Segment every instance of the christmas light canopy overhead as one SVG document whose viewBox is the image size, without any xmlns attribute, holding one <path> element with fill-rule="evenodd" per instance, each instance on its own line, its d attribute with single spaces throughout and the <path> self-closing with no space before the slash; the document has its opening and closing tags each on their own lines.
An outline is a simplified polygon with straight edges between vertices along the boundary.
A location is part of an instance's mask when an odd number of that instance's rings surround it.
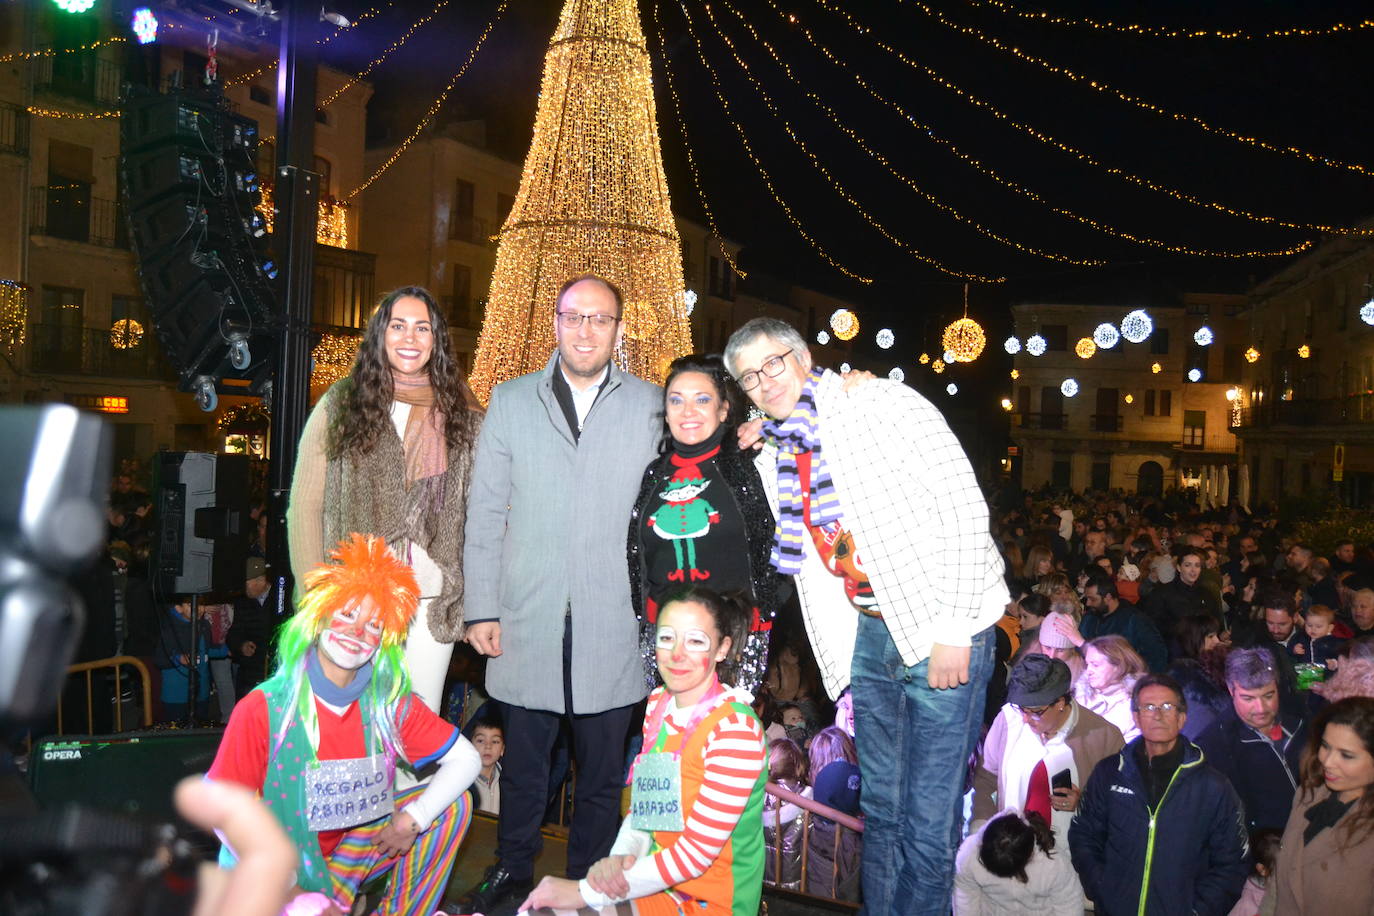
<svg viewBox="0 0 1374 916">
<path fill-rule="evenodd" d="M 1153 321 L 1144 309 L 1137 309 L 1128 313 L 1121 322 L 1121 334 L 1130 343 L 1141 343 L 1149 337 L 1153 330 Z"/>
<path fill-rule="evenodd" d="M 1197 346 L 1204 347 L 1210 346 L 1214 341 L 1214 335 L 1212 330 L 1205 325 L 1198 328 L 1193 335 L 1194 342 Z"/>
<path fill-rule="evenodd" d="M 1025 349 L 1031 356 L 1038 357 L 1046 353 L 1047 343 L 1043 337 L 1037 333 L 1026 340 Z"/>
<path fill-rule="evenodd" d="M 1061 394 L 1065 397 L 1075 397 L 1079 391 L 1079 385 L 1074 378 L 1066 378 L 1061 383 L 1060 388 Z"/>
<path fill-rule="evenodd" d="M 895 342 L 895 337 L 893 333 L 890 329 L 885 328 L 878 331 L 875 337 L 875 341 L 880 348 L 885 349 L 891 348 Z"/>
<path fill-rule="evenodd" d="M 905 379 L 904 371 L 899 367 L 893 367 L 888 374 L 888 378 L 897 382 L 903 382 Z"/>
<path fill-rule="evenodd" d="M 1110 349 L 1116 346 L 1120 339 L 1120 334 L 1115 325 L 1109 322 L 1105 322 L 1098 325 L 1093 334 L 1092 338 L 1097 347 L 1104 349 Z"/>
<path fill-rule="evenodd" d="M 1014 355 L 1018 353 L 1022 350 L 1022 344 L 1019 338 L 1013 335 L 1007 338 L 1003 345 L 1006 353 L 1010 355 Z"/>
<path fill-rule="evenodd" d="M 1083 337 L 1075 344 L 1075 351 L 1076 355 L 1083 359 L 1090 359 L 1097 351 L 1097 346 L 1092 338 L 1088 337 Z"/>
<path fill-rule="evenodd" d="M 1261 355 L 1259 350 L 1252 346 L 1247 349 L 1244 353 L 1244 357 L 1246 361 L 1253 364 L 1259 360 Z"/>
<path fill-rule="evenodd" d="M 853 339 L 859 331 L 859 322 L 856 315 L 848 309 L 839 309 L 833 313 L 830 319 L 830 326 L 836 337 L 844 342 Z"/>
</svg>

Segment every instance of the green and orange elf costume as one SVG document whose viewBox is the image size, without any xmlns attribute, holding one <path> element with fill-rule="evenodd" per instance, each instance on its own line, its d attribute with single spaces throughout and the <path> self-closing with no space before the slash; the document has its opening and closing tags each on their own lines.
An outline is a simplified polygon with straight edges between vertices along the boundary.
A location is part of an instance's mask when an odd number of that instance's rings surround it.
<svg viewBox="0 0 1374 916">
<path fill-rule="evenodd" d="M 473 746 L 412 693 L 401 655 L 406 633 L 418 605 L 419 589 L 411 569 L 395 557 L 380 538 L 354 535 L 308 575 L 300 608 L 282 631 L 276 673 L 237 704 L 207 778 L 233 782 L 258 792 L 298 849 L 301 863 L 294 882 L 301 892 L 290 906 L 291 913 L 316 911 L 331 903 L 347 913 L 361 885 L 390 871 L 390 884 L 374 913 L 430 916 L 441 900 L 459 843 L 472 818 L 466 790 L 481 766 Z M 352 633 L 369 624 L 375 628 L 374 652 L 359 651 L 344 665 L 325 642 L 331 634 Z M 400 811 L 417 832 L 407 850 L 388 859 L 374 842 Z M 430 784 L 398 792 L 394 788 L 395 763 L 400 756 L 417 769 L 438 763 Z M 326 675 L 322 654 L 337 668 L 352 670 L 352 679 L 342 686 Z M 237 861 L 231 848 L 221 851 L 221 866 L 232 867 Z M 339 621 L 352 620 L 353 631 Z"/>
</svg>

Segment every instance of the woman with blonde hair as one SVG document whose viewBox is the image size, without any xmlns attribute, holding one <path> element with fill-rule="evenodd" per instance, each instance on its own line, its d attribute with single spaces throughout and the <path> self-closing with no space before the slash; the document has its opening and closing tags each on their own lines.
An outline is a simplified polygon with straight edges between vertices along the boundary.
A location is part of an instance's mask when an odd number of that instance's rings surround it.
<svg viewBox="0 0 1374 916">
<path fill-rule="evenodd" d="M 1148 671 L 1148 666 L 1125 638 L 1119 635 L 1111 634 L 1098 637 L 1082 644 L 1084 675 L 1074 683 L 1074 697 L 1076 702 L 1098 714 L 1121 730 L 1124 739 L 1129 742 L 1140 734 L 1131 710 L 1131 694 L 1136 681 Z"/>
</svg>

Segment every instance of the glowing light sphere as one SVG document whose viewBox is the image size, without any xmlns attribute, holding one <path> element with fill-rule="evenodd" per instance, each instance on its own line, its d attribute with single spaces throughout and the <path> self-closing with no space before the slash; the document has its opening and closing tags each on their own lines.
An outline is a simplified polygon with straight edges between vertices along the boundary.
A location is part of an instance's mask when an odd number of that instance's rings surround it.
<svg viewBox="0 0 1374 916">
<path fill-rule="evenodd" d="M 1158 374 L 1162 371 L 1162 367 L 1160 363 L 1156 362 L 1151 365 L 1150 369 L 1153 374 Z"/>
<path fill-rule="evenodd" d="M 1128 393 L 1124 396 L 1124 401 L 1127 405 L 1134 403 L 1134 398 L 1132 394 Z"/>
<path fill-rule="evenodd" d="M 157 37 L 158 21 L 150 9 L 146 7 L 140 7 L 134 11 L 131 23 L 131 28 L 135 35 L 139 44 L 144 45 L 154 42 Z"/>
<path fill-rule="evenodd" d="M 951 396 L 955 395 L 959 391 L 958 387 L 956 383 L 950 382 L 946 387 L 947 394 Z"/>
<path fill-rule="evenodd" d="M 953 364 L 959 361 L 959 355 L 952 350 L 946 349 L 942 355 L 943 360 L 947 364 Z"/>
<path fill-rule="evenodd" d="M 1120 334 L 1115 325 L 1109 322 L 1105 322 L 1098 325 L 1093 333 L 1092 338 L 1097 347 L 1104 349 L 1111 349 L 1120 341 Z"/>
<path fill-rule="evenodd" d="M 1307 344 L 1302 344 L 1297 351 L 1297 355 L 1302 359 L 1308 359 L 1311 355 L 1311 347 Z"/>
<path fill-rule="evenodd" d="M 859 321 L 853 312 L 847 309 L 840 309 L 833 313 L 830 319 L 831 328 L 837 338 L 844 341 L 852 340 L 859 330 Z"/>
<path fill-rule="evenodd" d="M 1010 412 L 1013 406 L 1011 399 L 1007 397 L 1003 397 L 1000 401 L 1000 404 L 1003 410 Z"/>
<path fill-rule="evenodd" d="M 90 10 L 94 5 L 94 0 L 54 0 L 57 6 L 65 12 L 74 13 L 81 13 Z"/>
<path fill-rule="evenodd" d="M 1017 380 L 1020 376 L 1019 370 L 1013 368 L 1010 372 L 1010 378 L 1013 380 Z"/>
<path fill-rule="evenodd" d="M 818 344 L 825 345 L 829 343 L 831 339 L 830 335 L 826 330 L 822 330 L 817 333 L 816 338 Z"/>
<path fill-rule="evenodd" d="M 1074 397 L 1079 391 L 1079 385 L 1074 378 L 1066 378 L 1061 383 L 1060 390 L 1062 395 L 1066 397 Z"/>
<path fill-rule="evenodd" d="M 897 382 L 904 382 L 905 376 L 904 371 L 899 367 L 893 367 L 888 374 L 888 378 Z"/>
<path fill-rule="evenodd" d="M 1236 387 L 1230 387 L 1225 393 L 1225 398 L 1229 401 L 1235 401 L 1240 395 L 1240 390 Z"/>
<path fill-rule="evenodd" d="M 695 305 L 698 300 L 698 295 L 694 290 L 688 289 L 684 291 L 683 296 L 686 314 L 689 316 L 693 313 Z"/>
<path fill-rule="evenodd" d="M 1374 297 L 1363 305 L 1359 311 L 1359 315 L 1362 321 L 1369 325 L 1374 325 Z"/>
<path fill-rule="evenodd" d="M 1247 349 L 1244 354 L 1246 361 L 1253 364 L 1253 363 L 1257 362 L 1261 355 L 1260 351 L 1252 346 Z"/>
<path fill-rule="evenodd" d="M 1041 335 L 1035 334 L 1026 340 L 1025 344 L 1025 348 L 1028 353 L 1034 357 L 1038 357 L 1044 354 L 1047 347 L 1047 343 Z"/>
<path fill-rule="evenodd" d="M 946 365 L 942 360 L 936 359 L 931 364 L 931 369 L 937 374 L 943 373 L 945 371 Z"/>
<path fill-rule="evenodd" d="M 1088 337 L 1083 337 L 1075 344 L 1075 351 L 1076 355 L 1083 359 L 1090 359 L 1097 351 L 1097 346 L 1092 338 Z"/>
<path fill-rule="evenodd" d="M 1203 347 L 1210 346 L 1214 340 L 1214 334 L 1210 327 L 1205 325 L 1198 328 L 1193 335 L 1193 339 L 1196 345 Z"/>
<path fill-rule="evenodd" d="M 145 332 L 143 326 L 136 319 L 118 319 L 111 327 L 110 336 L 111 346 L 117 349 L 125 350 L 137 347 L 141 341 Z"/>
<path fill-rule="evenodd" d="M 982 327 L 975 321 L 966 316 L 953 322 L 945 328 L 942 337 L 942 345 L 948 351 L 952 351 L 959 362 L 972 362 L 980 356 L 986 344 L 986 337 Z"/>
<path fill-rule="evenodd" d="M 1187 377 L 1190 382 L 1199 382 L 1202 377 L 1202 373 L 1200 369 L 1196 368 L 1192 368 L 1187 372 Z"/>
<path fill-rule="evenodd" d="M 851 366 L 848 362 L 843 362 L 840 367 L 840 374 L 846 374 L 853 370 Z"/>
<path fill-rule="evenodd" d="M 1007 354 L 1012 355 L 1019 353 L 1022 349 L 1022 344 L 1019 338 L 1015 336 L 1007 337 L 1004 343 L 1004 349 Z"/>
<path fill-rule="evenodd" d="M 1123 318 L 1120 329 L 1122 335 L 1129 343 L 1141 343 L 1149 337 L 1153 330 L 1153 321 L 1145 310 L 1139 309 L 1130 312 Z"/>
<path fill-rule="evenodd" d="M 880 348 L 885 349 L 891 348 L 895 342 L 895 337 L 893 333 L 890 329 L 885 328 L 878 331 L 875 337 L 875 341 Z"/>
<path fill-rule="evenodd" d="M 930 357 L 928 353 L 922 352 L 918 358 L 918 362 L 922 365 L 927 365 L 930 361 Z"/>
</svg>

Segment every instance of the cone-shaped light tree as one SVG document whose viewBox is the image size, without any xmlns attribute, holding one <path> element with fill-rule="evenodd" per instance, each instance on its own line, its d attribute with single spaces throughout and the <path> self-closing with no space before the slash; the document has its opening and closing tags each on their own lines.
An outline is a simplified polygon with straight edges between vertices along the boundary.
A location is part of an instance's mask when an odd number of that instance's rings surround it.
<svg viewBox="0 0 1374 916">
<path fill-rule="evenodd" d="M 472 377 L 472 387 L 485 403 L 494 385 L 543 367 L 554 348 L 554 312 L 556 291 L 567 279 L 590 271 L 620 286 L 625 300 L 623 345 L 616 357 L 621 368 L 650 381 L 661 381 L 668 362 L 692 349 L 684 299 L 680 242 L 672 214 L 660 150 L 649 57 L 635 0 L 566 0 L 547 54 L 533 138 L 514 205 L 500 232 L 498 252 Z"/>
</svg>

